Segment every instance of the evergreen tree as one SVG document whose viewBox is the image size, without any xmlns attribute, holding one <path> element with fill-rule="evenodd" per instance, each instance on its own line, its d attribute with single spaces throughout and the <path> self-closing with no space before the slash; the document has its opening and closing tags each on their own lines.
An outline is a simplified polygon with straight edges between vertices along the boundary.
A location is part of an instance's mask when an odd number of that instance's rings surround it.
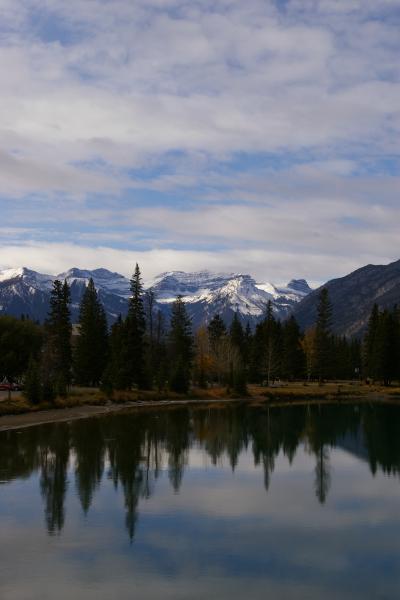
<svg viewBox="0 0 400 600">
<path fill-rule="evenodd" d="M 230 327 L 229 334 L 232 345 L 238 350 L 241 356 L 243 356 L 244 344 L 244 333 L 242 325 L 238 317 L 238 313 L 235 313 Z"/>
<path fill-rule="evenodd" d="M 225 324 L 223 320 L 219 314 L 216 314 L 211 320 L 208 326 L 208 332 L 211 349 L 215 352 L 215 349 L 222 337 L 226 335 L 227 332 Z"/>
<path fill-rule="evenodd" d="M 212 362 L 212 367 L 213 379 L 220 383 L 222 382 L 224 367 L 224 351 L 227 340 L 227 330 L 224 322 L 220 315 L 216 314 L 211 320 L 207 328 Z"/>
<path fill-rule="evenodd" d="M 280 376 L 281 371 L 283 346 L 282 348 L 282 327 L 279 321 L 276 321 L 273 312 L 272 302 L 270 300 L 267 305 L 266 315 L 261 327 L 262 343 L 262 353 L 258 359 L 262 361 L 263 367 L 263 373 L 265 376 L 268 387 L 271 381 Z"/>
<path fill-rule="evenodd" d="M 253 339 L 252 331 L 249 322 L 247 322 L 246 327 L 244 332 L 243 355 L 244 366 L 247 372 L 249 369 L 250 364 L 252 347 Z"/>
<path fill-rule="evenodd" d="M 377 353 L 378 349 L 377 341 L 380 317 L 378 305 L 375 303 L 372 310 L 368 323 L 367 333 L 364 339 L 363 355 L 364 361 L 364 372 L 367 378 L 371 378 L 374 380 L 379 377 L 379 358 Z"/>
<path fill-rule="evenodd" d="M 251 343 L 249 363 L 249 380 L 254 383 L 261 383 L 264 378 L 265 370 L 264 358 L 265 356 L 265 321 L 257 324 L 255 330 Z"/>
<path fill-rule="evenodd" d="M 26 372 L 31 358 L 39 359 L 41 352 L 43 332 L 41 327 L 29 320 L 20 320 L 8 315 L 6 316 L 0 316 L 0 381 L 4 378 L 9 382 L 13 382 L 17 380 Z"/>
<path fill-rule="evenodd" d="M 147 337 L 148 341 L 147 346 L 147 371 L 151 374 L 151 378 L 154 378 L 156 367 L 156 354 L 155 331 L 155 308 L 156 296 L 153 289 L 150 289 L 145 292 L 144 297 L 147 332 Z"/>
<path fill-rule="evenodd" d="M 140 270 L 137 263 L 130 283 L 132 295 L 129 302 L 128 314 L 125 322 L 126 336 L 126 366 L 130 384 L 135 384 L 140 388 L 146 387 L 147 383 L 147 379 L 145 367 L 145 342 L 146 324 L 143 297 L 143 289 Z"/>
<path fill-rule="evenodd" d="M 399 376 L 399 367 L 400 353 L 399 344 L 400 340 L 399 333 L 399 322 L 396 308 L 392 311 L 386 310 L 382 312 L 380 316 L 376 342 L 378 361 L 376 373 L 385 386 L 389 386 L 393 380 Z"/>
<path fill-rule="evenodd" d="M 172 309 L 169 339 L 170 363 L 170 386 L 173 391 L 184 393 L 189 389 L 191 370 L 193 358 L 193 339 L 191 321 L 187 313 L 182 297 L 178 296 L 176 301 L 172 304 Z"/>
<path fill-rule="evenodd" d="M 39 364 L 35 359 L 31 358 L 29 362 L 28 368 L 25 377 L 24 394 L 30 403 L 35 404 L 39 404 L 42 398 L 42 394 L 41 385 Z"/>
<path fill-rule="evenodd" d="M 165 319 L 161 311 L 157 311 L 155 319 L 154 348 L 154 376 L 158 391 L 161 392 L 165 387 L 168 375 L 168 357 L 166 337 Z"/>
<path fill-rule="evenodd" d="M 109 353 L 107 366 L 102 377 L 102 386 L 105 391 L 109 393 L 114 389 L 120 390 L 127 389 L 130 384 L 130 380 L 125 361 L 126 357 L 126 334 L 125 327 L 120 314 L 115 323 L 112 325 L 109 340 Z"/>
<path fill-rule="evenodd" d="M 79 334 L 76 345 L 75 356 L 75 372 L 77 381 L 82 384 L 91 386 L 98 385 L 106 366 L 108 350 L 108 332 L 106 315 L 102 304 L 100 301 L 92 278 L 90 278 L 88 285 L 83 295 L 80 306 L 79 322 L 80 328 Z"/>
<path fill-rule="evenodd" d="M 315 376 L 316 364 L 316 330 L 315 326 L 306 331 L 301 341 L 301 344 L 305 359 L 305 364 L 307 379 L 309 381 Z"/>
<path fill-rule="evenodd" d="M 50 308 L 46 324 L 47 341 L 46 339 L 47 349 L 46 356 L 49 363 L 43 366 L 47 371 L 56 388 L 57 393 L 64 394 L 71 381 L 71 372 L 72 358 L 71 339 L 72 329 L 70 319 L 70 291 L 67 281 L 62 282 L 55 279 L 51 292 L 50 301 Z"/>
<path fill-rule="evenodd" d="M 330 302 L 328 290 L 324 288 L 320 291 L 317 312 L 316 333 L 315 342 L 315 349 L 316 373 L 320 382 L 328 378 L 331 374 L 331 362 L 332 358 L 331 347 L 331 333 L 332 307 Z"/>
<path fill-rule="evenodd" d="M 295 318 L 292 316 L 284 323 L 282 332 L 283 338 L 282 369 L 283 377 L 290 380 L 299 379 L 305 374 L 305 358 L 301 343 L 301 335 L 299 326 Z"/>
<path fill-rule="evenodd" d="M 267 386 L 269 386 L 272 381 L 280 376 L 281 372 L 282 358 L 283 349 L 282 344 L 282 327 L 280 322 L 275 320 L 276 319 L 272 316 L 267 318 L 265 325 L 265 362 Z"/>
</svg>

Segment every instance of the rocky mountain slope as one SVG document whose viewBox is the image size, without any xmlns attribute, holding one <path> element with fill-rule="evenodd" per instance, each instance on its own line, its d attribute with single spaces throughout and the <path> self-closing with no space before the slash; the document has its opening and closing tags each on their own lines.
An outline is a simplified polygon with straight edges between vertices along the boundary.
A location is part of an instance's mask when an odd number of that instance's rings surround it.
<svg viewBox="0 0 400 600">
<path fill-rule="evenodd" d="M 373 306 L 376 302 L 380 308 L 392 308 L 396 304 L 400 305 L 400 260 L 387 265 L 368 265 L 355 271 L 347 276 L 329 281 L 323 286 L 328 289 L 331 302 L 333 306 L 333 320 L 335 332 L 342 335 L 355 336 L 363 335 Z M 315 321 L 319 290 L 315 290 L 293 308 L 293 313 L 303 328 L 307 328 L 313 325 Z"/>
<path fill-rule="evenodd" d="M 277 287 L 270 283 L 257 283 L 250 275 L 238 274 L 215 274 L 208 271 L 194 273 L 170 272 L 161 274 L 152 281 L 147 283 L 147 288 L 152 288 L 156 295 L 157 306 L 167 315 L 178 294 L 183 296 L 195 326 L 208 321 L 217 311 L 229 322 L 236 311 L 243 321 L 257 322 L 263 316 L 267 302 L 271 300 L 277 317 L 284 318 L 292 309 L 294 305 L 304 298 L 311 290 L 305 280 L 293 280 L 284 288 Z M 71 288 L 72 305 L 71 309 L 73 322 L 77 320 L 80 300 L 90 277 L 92 277 L 106 310 L 109 321 L 113 322 L 119 314 L 124 315 L 127 310 L 129 295 L 129 280 L 120 274 L 111 272 L 105 269 L 83 270 L 74 268 L 55 276 L 41 274 L 26 268 L 0 270 L 0 314 L 11 314 L 17 316 L 25 314 L 36 320 L 43 321 L 47 315 L 50 290 L 55 279 L 67 280 Z"/>
<path fill-rule="evenodd" d="M 305 280 L 292 280 L 285 288 L 280 288 L 268 283 L 257 283 L 250 275 L 242 274 L 217 274 L 206 271 L 187 273 L 176 271 L 164 273 L 155 278 L 148 286 L 154 290 L 158 303 L 162 310 L 167 312 L 177 295 L 182 295 L 195 326 L 208 321 L 218 312 L 226 322 L 230 322 L 236 311 L 243 322 L 255 323 L 263 317 L 268 300 L 272 302 L 276 316 L 281 319 L 287 316 L 295 304 L 304 298 L 311 290 Z"/>
</svg>

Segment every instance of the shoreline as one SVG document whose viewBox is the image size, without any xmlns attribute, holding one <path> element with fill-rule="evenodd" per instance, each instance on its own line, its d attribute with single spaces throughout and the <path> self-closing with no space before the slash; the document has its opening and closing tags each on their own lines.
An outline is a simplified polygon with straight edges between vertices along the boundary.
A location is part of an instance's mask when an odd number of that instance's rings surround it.
<svg viewBox="0 0 400 600">
<path fill-rule="evenodd" d="M 65 422 L 112 414 L 122 412 L 135 412 L 142 409 L 155 409 L 194 405 L 213 405 L 242 402 L 248 402 L 255 401 L 255 398 L 223 398 L 215 399 L 205 398 L 203 399 L 189 399 L 151 400 L 135 401 L 120 403 L 111 403 L 104 405 L 96 405 L 86 404 L 78 406 L 62 408 L 54 408 L 32 412 L 28 412 L 17 414 L 4 415 L 0 417 L 0 432 L 59 422 Z M 266 398 L 262 399 L 266 402 Z"/>
<path fill-rule="evenodd" d="M 287 396 L 276 394 L 277 397 L 261 395 L 240 398 L 224 397 L 212 398 L 208 397 L 154 400 L 136 400 L 121 402 L 110 402 L 106 404 L 84 404 L 63 408 L 59 407 L 17 414 L 0 415 L 0 433 L 7 431 L 54 423 L 98 417 L 124 412 L 132 413 L 145 409 L 157 410 L 165 408 L 173 408 L 189 406 L 204 406 L 217 407 L 221 405 L 240 403 L 245 403 L 251 406 L 258 406 L 265 405 L 271 408 L 321 404 L 346 404 L 350 403 L 357 404 L 363 403 L 380 404 L 400 404 L 400 396 L 373 392 L 361 394 L 351 394 L 335 395 L 323 394 L 319 397 L 296 395 Z"/>
</svg>

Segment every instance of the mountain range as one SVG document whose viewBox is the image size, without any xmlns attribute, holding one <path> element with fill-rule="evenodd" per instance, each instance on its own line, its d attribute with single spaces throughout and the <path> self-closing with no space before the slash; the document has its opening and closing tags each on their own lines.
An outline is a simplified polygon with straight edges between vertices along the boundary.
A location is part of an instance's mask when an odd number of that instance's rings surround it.
<svg viewBox="0 0 400 600">
<path fill-rule="evenodd" d="M 267 303 L 271 300 L 276 318 L 283 319 L 293 313 L 304 330 L 315 324 L 320 288 L 312 291 L 305 279 L 294 279 L 285 286 L 278 286 L 271 283 L 257 281 L 248 274 L 232 273 L 213 273 L 206 270 L 192 273 L 178 271 L 164 272 L 145 284 L 145 288 L 155 291 L 156 307 L 168 316 L 173 302 L 178 295 L 182 295 L 195 327 L 208 322 L 218 312 L 228 324 L 236 312 L 243 323 L 249 322 L 252 326 L 263 318 Z M 77 322 L 80 301 L 89 279 L 93 279 L 111 324 L 119 314 L 126 315 L 130 294 L 130 281 L 122 275 L 105 269 L 85 270 L 73 268 L 56 276 L 43 274 L 26 268 L 0 270 L 0 314 L 27 315 L 36 320 L 44 321 L 48 312 L 50 293 L 54 279 L 67 280 L 70 286 L 72 302 L 71 309 L 72 321 Z M 364 333 L 373 304 L 377 303 L 380 308 L 391 308 L 396 304 L 400 304 L 400 260 L 387 265 L 367 265 L 346 276 L 329 281 L 324 285 L 328 290 L 333 309 L 333 328 L 335 333 L 350 336 L 359 336 Z"/>
<path fill-rule="evenodd" d="M 269 299 L 272 303 L 277 317 L 284 318 L 290 313 L 294 305 L 307 296 L 312 291 L 305 280 L 293 280 L 284 287 L 279 287 L 267 282 L 257 283 L 250 275 L 213 273 L 206 271 L 191 273 L 174 271 L 161 274 L 146 284 L 145 288 L 154 290 L 157 306 L 167 316 L 177 295 L 183 296 L 195 327 L 204 322 L 208 322 L 217 311 L 228 323 L 236 311 L 243 322 L 248 320 L 253 324 L 263 317 Z M 126 315 L 130 293 L 130 281 L 122 275 L 104 269 L 86 270 L 74 268 L 55 276 L 39 273 L 24 267 L 0 271 L 0 314 L 10 314 L 16 316 L 24 314 L 35 320 L 43 321 L 47 316 L 51 288 L 55 279 L 65 280 L 69 283 L 71 291 L 71 313 L 73 322 L 77 322 L 80 301 L 89 279 L 92 277 L 111 324 L 121 314 Z"/>
</svg>

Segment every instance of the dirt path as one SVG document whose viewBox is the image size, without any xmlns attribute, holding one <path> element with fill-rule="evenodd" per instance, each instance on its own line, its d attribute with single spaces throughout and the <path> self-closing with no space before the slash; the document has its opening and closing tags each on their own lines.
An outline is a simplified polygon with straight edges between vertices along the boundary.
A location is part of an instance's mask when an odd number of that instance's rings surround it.
<svg viewBox="0 0 400 600">
<path fill-rule="evenodd" d="M 101 415 L 111 414 L 123 411 L 133 412 L 143 408 L 149 408 L 156 409 L 170 406 L 203 405 L 213 405 L 242 402 L 243 400 L 225 398 L 227 399 L 208 399 L 147 401 L 126 402 L 122 404 L 111 403 L 105 406 L 90 405 L 61 409 L 54 409 L 16 415 L 7 415 L 0 417 L 0 432 L 13 429 L 19 429 L 37 425 L 55 422 L 64 422 Z"/>
</svg>

